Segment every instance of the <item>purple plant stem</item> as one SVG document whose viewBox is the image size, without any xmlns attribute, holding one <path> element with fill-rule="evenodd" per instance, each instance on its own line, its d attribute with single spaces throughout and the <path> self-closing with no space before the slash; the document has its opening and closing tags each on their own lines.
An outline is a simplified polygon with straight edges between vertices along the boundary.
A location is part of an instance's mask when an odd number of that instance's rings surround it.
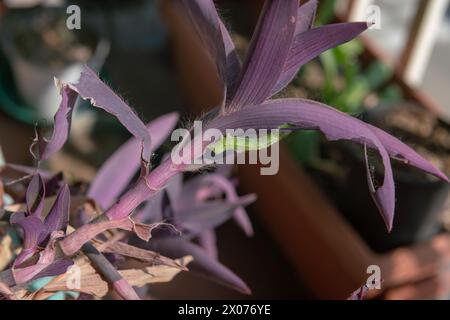
<svg viewBox="0 0 450 320">
<path fill-rule="evenodd" d="M 157 167 L 146 176 L 140 178 L 134 187 L 127 192 L 109 209 L 90 223 L 95 223 L 107 219 L 111 221 L 120 220 L 130 216 L 133 212 L 140 204 L 154 196 L 157 192 L 165 187 L 171 178 L 184 169 L 184 166 L 178 166 L 173 164 L 170 158 L 167 158 L 162 164 Z M 62 250 L 65 247 L 80 247 L 84 244 L 85 240 L 80 240 L 79 237 L 83 233 L 83 228 L 76 230 L 60 242 Z M 100 228 L 99 233 L 103 232 Z"/>
<path fill-rule="evenodd" d="M 179 166 L 175 166 L 170 159 L 166 159 L 162 164 L 157 167 L 145 177 L 140 178 L 135 186 L 127 192 L 109 209 L 102 215 L 106 216 L 109 220 L 115 220 L 124 218 L 130 215 L 141 203 L 150 198 L 155 194 L 166 186 L 170 179 L 183 169 Z"/>
</svg>

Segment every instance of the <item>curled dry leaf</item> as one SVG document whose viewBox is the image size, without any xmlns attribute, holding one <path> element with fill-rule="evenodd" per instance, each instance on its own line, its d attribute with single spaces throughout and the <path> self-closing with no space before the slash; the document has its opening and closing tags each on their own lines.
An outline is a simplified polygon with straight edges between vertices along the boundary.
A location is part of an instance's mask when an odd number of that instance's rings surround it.
<svg viewBox="0 0 450 320">
<path fill-rule="evenodd" d="M 93 239 L 93 243 L 96 248 L 101 252 L 106 253 L 112 253 L 139 260 L 155 265 L 161 266 L 162 265 L 173 268 L 177 268 L 184 271 L 188 271 L 186 267 L 180 264 L 175 260 L 165 257 L 156 252 L 135 247 L 122 242 L 117 242 L 113 243 L 103 242 L 97 239 Z"/>
<path fill-rule="evenodd" d="M 136 269 L 119 270 L 119 272 L 123 277 L 126 280 L 133 286 L 141 287 L 147 284 L 154 283 L 159 283 L 168 282 L 172 280 L 183 269 L 170 267 L 166 265 L 160 265 L 158 266 L 153 266 Z M 175 260 L 176 263 L 185 269 L 188 264 L 193 261 L 193 256 L 187 256 Z"/>
</svg>

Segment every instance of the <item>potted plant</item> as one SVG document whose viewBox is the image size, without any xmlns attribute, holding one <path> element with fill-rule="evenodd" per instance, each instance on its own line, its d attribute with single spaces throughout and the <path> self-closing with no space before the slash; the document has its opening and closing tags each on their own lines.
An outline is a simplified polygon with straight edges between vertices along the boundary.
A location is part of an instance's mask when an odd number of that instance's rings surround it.
<svg viewBox="0 0 450 320">
<path fill-rule="evenodd" d="M 84 68 L 77 83 L 55 81 L 62 99 L 57 111 L 52 136 L 46 140 L 39 132 L 30 148 L 37 165 L 33 169 L 4 164 L 2 171 L 2 200 L 2 219 L 9 228 L 22 230 L 19 244 L 23 248 L 7 269 L 0 273 L 1 294 L 8 299 L 28 297 L 46 298 L 55 292 L 77 291 L 87 295 L 104 297 L 108 292 L 108 284 L 121 298 L 140 299 L 134 287 L 142 287 L 153 281 L 168 281 L 172 275 L 188 268 L 248 294 L 250 289 L 232 272 L 217 261 L 214 243 L 214 228 L 232 216 L 246 233 L 251 233 L 251 224 L 242 208 L 255 200 L 254 195 L 238 196 L 227 177 L 231 167 L 221 164 L 215 173 L 198 174 L 198 170 L 209 168 L 211 157 L 227 157 L 249 151 L 266 149 L 279 141 L 273 134 L 267 142 L 267 129 L 282 131 L 281 138 L 293 131 L 319 129 L 332 140 L 343 139 L 355 141 L 379 152 L 383 159 L 385 182 L 378 188 L 370 188 L 388 229 L 392 228 L 395 194 L 389 157 L 401 155 L 413 166 L 448 181 L 447 177 L 397 139 L 354 118 L 325 105 L 307 99 L 277 99 L 272 96 L 289 84 L 299 67 L 320 52 L 353 38 L 367 28 L 367 23 L 350 23 L 308 31 L 315 8 L 314 1 L 299 8 L 297 1 L 273 0 L 266 3 L 244 64 L 240 64 L 230 36 L 212 2 L 186 0 L 177 2 L 197 31 L 210 59 L 214 62 L 224 93 L 220 105 L 201 118 L 200 128 L 221 133 L 219 139 L 206 141 L 201 130 L 198 134 L 196 123 L 182 130 L 181 142 L 155 166 L 152 162 L 152 154 L 170 132 L 177 120 L 177 115 L 169 114 L 147 125 L 88 67 Z M 62 176 L 46 172 L 41 165 L 62 148 L 69 134 L 71 119 L 78 96 L 115 116 L 134 137 L 117 151 L 102 167 L 88 188 L 66 183 Z M 28 283 L 46 276 L 57 276 L 34 292 L 30 292 Z M 72 273 L 67 268 L 73 265 L 87 285 L 80 286 L 67 281 Z M 242 143 L 239 129 L 263 130 L 257 135 Z M 319 41 L 315 49 L 301 50 L 305 42 L 297 40 Z M 201 246 L 194 244 L 193 239 L 199 240 Z M 130 183 L 138 171 L 138 179 Z M 184 174 L 192 178 L 185 181 Z M 239 130 L 232 135 L 231 129 Z M 264 137 L 266 143 L 259 142 Z"/>
</svg>

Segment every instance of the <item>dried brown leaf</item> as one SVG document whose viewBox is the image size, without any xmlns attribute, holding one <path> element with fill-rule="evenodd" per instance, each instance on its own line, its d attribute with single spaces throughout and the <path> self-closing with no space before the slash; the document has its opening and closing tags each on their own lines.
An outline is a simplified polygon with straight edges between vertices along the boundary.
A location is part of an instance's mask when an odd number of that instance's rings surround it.
<svg viewBox="0 0 450 320">
<path fill-rule="evenodd" d="M 170 267 L 165 265 L 160 265 L 158 266 L 154 266 L 146 267 L 139 269 L 135 269 L 119 270 L 119 272 L 123 277 L 126 280 L 133 286 L 141 287 L 147 284 L 153 283 L 157 283 L 170 282 L 176 275 L 182 271 L 181 269 L 177 268 Z M 193 256 L 187 256 L 182 258 L 175 260 L 176 263 L 184 267 L 188 264 L 193 260 Z"/>
<path fill-rule="evenodd" d="M 80 282 L 80 287 L 67 286 L 72 282 L 68 273 L 56 277 L 34 295 L 34 299 L 44 299 L 56 292 L 61 291 L 70 291 L 84 293 L 100 298 L 105 297 L 109 290 L 108 284 L 97 272 L 85 255 L 81 254 L 75 258 L 75 265 L 79 268 Z M 144 267 L 140 269 L 134 269 L 120 270 L 119 272 L 131 285 L 140 287 L 150 283 L 158 283 L 171 281 L 175 275 L 182 271 L 180 268 L 176 268 L 163 265 L 156 266 Z M 175 260 L 175 263 L 183 268 L 192 260 L 192 256 L 188 256 Z"/>
<path fill-rule="evenodd" d="M 127 257 L 136 259 L 156 265 L 164 265 L 170 267 L 177 268 L 187 272 L 187 268 L 171 258 L 165 257 L 156 252 L 132 246 L 122 242 L 103 242 L 97 239 L 93 239 L 93 243 L 96 248 L 101 252 L 118 254 Z"/>
</svg>

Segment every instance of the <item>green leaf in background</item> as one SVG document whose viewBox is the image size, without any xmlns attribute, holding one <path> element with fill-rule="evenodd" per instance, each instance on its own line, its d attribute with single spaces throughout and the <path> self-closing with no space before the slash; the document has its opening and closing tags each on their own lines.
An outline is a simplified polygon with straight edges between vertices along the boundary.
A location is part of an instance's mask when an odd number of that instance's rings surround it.
<svg viewBox="0 0 450 320">
<path fill-rule="evenodd" d="M 370 90 L 378 90 L 388 79 L 392 77 L 393 73 L 392 69 L 383 63 L 379 61 L 373 61 L 369 66 L 365 74 L 365 78 L 367 79 Z"/>
<path fill-rule="evenodd" d="M 380 93 L 380 100 L 384 103 L 389 103 L 389 104 L 398 102 L 404 99 L 402 92 L 402 89 L 397 85 L 393 85 L 389 86 Z"/>
<path fill-rule="evenodd" d="M 292 134 L 288 139 L 288 144 L 294 155 L 299 164 L 306 165 L 311 164 L 320 158 L 320 146 L 321 134 L 316 131 L 306 131 L 299 131 Z"/>
<path fill-rule="evenodd" d="M 334 16 L 334 11 L 336 3 L 336 0 L 324 0 L 320 1 L 320 4 L 316 19 L 316 25 L 324 25 L 329 23 L 333 20 Z"/>
</svg>

